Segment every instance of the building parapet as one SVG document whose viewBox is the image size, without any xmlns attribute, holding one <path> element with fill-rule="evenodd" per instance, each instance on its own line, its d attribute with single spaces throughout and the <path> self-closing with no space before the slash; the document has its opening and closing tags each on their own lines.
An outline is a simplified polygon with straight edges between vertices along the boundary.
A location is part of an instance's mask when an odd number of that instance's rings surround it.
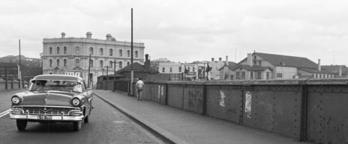
<svg viewBox="0 0 348 144">
<path fill-rule="evenodd" d="M 100 44 L 123 46 L 130 46 L 131 44 L 131 42 L 123 41 L 116 41 L 106 40 L 96 39 L 78 38 L 71 37 L 67 38 L 44 38 L 43 40 L 43 44 L 54 43 L 79 43 L 79 42 L 83 43 Z M 137 42 L 133 42 L 133 46 L 139 48 L 145 48 L 144 43 Z"/>
</svg>

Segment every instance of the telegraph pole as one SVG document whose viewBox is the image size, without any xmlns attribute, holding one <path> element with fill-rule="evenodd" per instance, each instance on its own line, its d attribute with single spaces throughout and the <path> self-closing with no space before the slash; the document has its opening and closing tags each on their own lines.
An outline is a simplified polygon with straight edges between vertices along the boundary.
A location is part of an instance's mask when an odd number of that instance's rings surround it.
<svg viewBox="0 0 348 144">
<path fill-rule="evenodd" d="M 133 62 L 133 8 L 131 8 L 131 78 L 130 91 L 130 95 L 133 96 L 133 85 L 134 77 Z"/>
<path fill-rule="evenodd" d="M 20 85 L 19 88 L 23 87 L 22 86 L 23 81 L 22 80 L 21 64 L 21 41 L 19 38 L 19 58 L 18 67 L 18 71 L 19 85 Z"/>
<path fill-rule="evenodd" d="M 91 53 L 89 56 L 88 69 L 88 88 L 90 88 L 90 81 L 91 77 L 90 76 L 90 69 L 91 63 L 90 65 L 91 61 Z"/>
</svg>

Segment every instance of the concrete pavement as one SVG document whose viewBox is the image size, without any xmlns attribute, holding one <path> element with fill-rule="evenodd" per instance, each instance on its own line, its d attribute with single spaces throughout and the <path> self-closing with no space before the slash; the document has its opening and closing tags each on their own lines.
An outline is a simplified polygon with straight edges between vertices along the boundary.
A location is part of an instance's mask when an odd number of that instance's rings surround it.
<svg viewBox="0 0 348 144">
<path fill-rule="evenodd" d="M 294 144 L 303 143 L 293 139 L 255 129 L 242 126 L 225 121 L 212 118 L 189 112 L 147 101 L 138 101 L 133 97 L 129 97 L 126 93 L 117 91 L 115 92 L 100 90 L 95 90 L 96 94 L 128 113 L 146 125 L 147 124 L 151 127 L 153 127 L 166 135 L 170 138 L 175 140 L 179 143 L 206 144 L 216 143 L 221 144 L 280 144 L 278 143 L 287 144 Z"/>
</svg>

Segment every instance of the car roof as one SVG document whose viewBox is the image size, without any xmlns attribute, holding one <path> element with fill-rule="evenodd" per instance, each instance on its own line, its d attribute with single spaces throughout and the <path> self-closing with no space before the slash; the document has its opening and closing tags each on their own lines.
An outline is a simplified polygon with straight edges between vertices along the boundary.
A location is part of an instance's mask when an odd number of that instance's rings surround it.
<svg viewBox="0 0 348 144">
<path fill-rule="evenodd" d="M 35 76 L 32 80 L 52 80 L 63 81 L 61 80 L 66 81 L 82 81 L 82 78 L 77 76 L 66 75 L 60 74 L 42 74 L 44 75 L 39 75 Z"/>
</svg>

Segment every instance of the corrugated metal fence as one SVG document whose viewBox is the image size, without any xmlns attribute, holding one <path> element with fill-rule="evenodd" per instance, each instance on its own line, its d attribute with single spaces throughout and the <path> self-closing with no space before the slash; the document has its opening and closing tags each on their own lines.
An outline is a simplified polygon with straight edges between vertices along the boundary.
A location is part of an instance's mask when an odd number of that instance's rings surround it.
<svg viewBox="0 0 348 144">
<path fill-rule="evenodd" d="M 348 143 L 348 137 L 348 105 L 348 80 L 337 79 L 335 80 L 304 80 L 270 81 L 247 81 L 225 82 L 145 82 L 144 99 L 184 110 L 225 120 L 238 124 L 280 134 L 289 137 L 302 141 L 309 141 L 317 143 L 333 144 Z M 129 81 L 106 82 L 103 87 L 110 90 L 117 90 L 128 91 Z M 110 88 L 111 83 L 116 87 Z"/>
</svg>

